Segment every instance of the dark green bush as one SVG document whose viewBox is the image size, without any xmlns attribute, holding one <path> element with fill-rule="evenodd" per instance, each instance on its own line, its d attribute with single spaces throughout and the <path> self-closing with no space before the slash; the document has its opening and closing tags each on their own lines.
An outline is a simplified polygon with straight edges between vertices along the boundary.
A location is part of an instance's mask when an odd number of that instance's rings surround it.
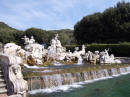
<svg viewBox="0 0 130 97">
<path fill-rule="evenodd" d="M 99 44 L 93 43 L 95 44 L 86 44 L 86 51 L 92 51 L 93 52 L 97 50 L 100 51 L 102 51 L 109 48 L 109 54 L 113 54 L 117 57 L 130 57 L 130 43 L 126 43 L 114 44 Z M 75 45 L 71 45 L 73 46 L 66 46 L 66 49 L 69 50 L 74 51 L 74 48 L 77 46 Z M 79 48 L 80 48 L 81 51 L 81 46 L 77 45 Z"/>
</svg>

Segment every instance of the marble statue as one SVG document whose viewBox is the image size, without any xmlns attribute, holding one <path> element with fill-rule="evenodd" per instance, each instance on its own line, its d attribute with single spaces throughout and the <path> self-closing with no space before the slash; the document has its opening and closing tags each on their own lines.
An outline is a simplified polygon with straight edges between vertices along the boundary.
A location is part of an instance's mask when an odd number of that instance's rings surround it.
<svg viewBox="0 0 130 97">
<path fill-rule="evenodd" d="M 8 95 L 21 95 L 17 97 L 26 97 L 26 91 L 28 90 L 28 86 L 27 83 L 23 78 L 23 76 L 21 72 L 21 68 L 20 64 L 22 63 L 22 59 L 20 57 L 3 54 L 0 54 L 0 64 L 1 64 L 4 75 L 4 76 L 6 83 L 8 91 Z"/>
<path fill-rule="evenodd" d="M 85 55 L 85 47 L 86 46 L 82 45 L 82 50 L 78 51 L 80 49 L 77 47 L 75 47 L 75 51 L 73 52 L 73 56 L 77 57 L 78 59 L 78 56 L 83 55 Z"/>
<path fill-rule="evenodd" d="M 42 59 L 44 52 L 44 47 L 41 45 L 35 42 L 35 40 L 33 36 L 32 35 L 30 40 L 27 36 L 23 36 L 25 37 L 21 39 L 24 39 L 25 43 L 24 42 L 25 46 L 26 54 L 25 53 L 26 57 L 27 60 L 28 56 L 30 56 L 35 60 L 37 64 L 44 64 L 42 63 Z"/>
<path fill-rule="evenodd" d="M 93 53 L 90 51 L 88 51 L 85 55 L 86 60 L 91 63 L 95 64 L 97 59 L 97 55 Z"/>
<path fill-rule="evenodd" d="M 4 45 L 3 53 L 6 54 L 15 56 L 19 56 L 23 58 L 23 59 L 27 59 L 28 57 L 29 56 L 30 56 L 35 59 L 36 63 L 38 64 L 42 64 L 42 60 L 43 54 L 47 52 L 46 51 L 44 52 L 44 47 L 41 45 L 37 43 L 35 43 L 35 40 L 33 36 L 32 35 L 30 40 L 27 36 L 23 36 L 25 37 L 21 39 L 24 39 L 25 43 L 24 42 L 25 46 L 25 50 L 20 47 L 22 46 L 19 46 L 14 43 L 8 43 Z"/>
<path fill-rule="evenodd" d="M 115 60 L 114 55 L 113 54 L 109 55 L 108 53 L 109 49 L 107 51 L 106 49 L 102 52 L 100 52 L 100 60 L 99 58 L 100 62 L 101 63 L 105 63 L 103 64 L 112 63 L 121 63 L 121 61 L 119 60 Z"/>
<path fill-rule="evenodd" d="M 82 59 L 78 56 L 85 55 L 85 47 L 86 46 L 82 45 L 82 50 L 78 51 L 79 49 L 79 47 L 76 47 L 74 52 L 72 53 L 70 50 L 67 52 L 65 47 L 62 46 L 60 40 L 58 39 L 59 35 L 57 33 L 54 38 L 51 40 L 51 44 L 48 48 L 47 60 L 51 59 L 59 61 L 63 61 L 63 60 L 67 59 L 67 62 L 69 59 L 69 61 L 76 58 L 80 59 Z"/>
<path fill-rule="evenodd" d="M 66 54 L 66 50 L 61 44 L 60 40 L 58 40 L 58 36 L 59 37 L 57 33 L 55 36 L 56 37 L 51 40 L 51 44 L 48 48 L 48 52 L 47 59 L 52 58 L 56 60 L 63 60 L 65 58 Z"/>
<path fill-rule="evenodd" d="M 67 52 L 65 47 L 63 47 L 59 39 L 58 40 L 59 36 L 57 33 L 53 39 L 52 39 L 50 44 L 51 44 L 47 49 L 46 51 L 42 46 L 42 45 L 39 44 L 35 42 L 35 40 L 33 36 L 32 35 L 30 40 L 27 36 L 23 36 L 25 37 L 21 39 L 24 39 L 25 43 L 24 42 L 25 46 L 25 53 L 22 55 L 26 56 L 25 59 L 29 58 L 27 57 L 30 56 L 35 60 L 37 64 L 42 64 L 43 60 L 42 59 L 44 55 L 44 59 L 45 57 L 47 61 L 53 60 L 56 61 L 62 61 L 66 58 L 70 60 L 77 58 L 79 59 L 79 56 L 84 55 L 85 55 L 85 47 L 86 46 L 82 45 L 82 50 L 78 51 L 79 49 L 77 46 L 75 50 L 73 53 L 71 51 Z"/>
<path fill-rule="evenodd" d="M 14 43 L 9 43 L 5 44 L 3 49 L 3 53 L 10 55 L 19 56 L 20 53 L 23 54 L 25 53 L 23 49 L 21 49 L 21 46 L 19 46 Z"/>
<path fill-rule="evenodd" d="M 52 44 L 46 49 L 44 49 L 44 47 L 36 42 L 33 36 L 31 36 L 31 38 L 26 37 L 28 36 L 24 36 L 24 38 L 22 38 L 25 42 L 24 41 L 25 47 L 25 49 L 23 49 L 19 46 L 14 43 L 7 43 L 4 47 L 3 53 L 10 55 L 19 56 L 23 59 L 27 60 L 27 62 L 29 58 L 30 59 L 29 62 L 31 63 L 33 59 L 33 64 L 41 65 L 42 64 L 47 61 L 55 61 L 60 62 L 65 60 L 66 59 L 70 61 L 78 59 L 77 61 L 83 59 L 81 60 L 85 59 L 89 62 L 94 64 L 99 63 L 121 63 L 120 60 L 115 60 L 115 59 L 114 55 L 109 55 L 108 50 L 109 52 L 109 49 L 105 49 L 105 50 L 101 52 L 97 51 L 93 52 L 89 51 L 86 53 L 85 49 L 85 45 L 82 45 L 82 49 L 80 50 L 79 51 L 79 47 L 75 47 L 75 51 L 73 52 L 70 51 L 70 50 L 67 52 L 65 47 L 62 46 L 61 41 L 57 38 L 59 38 L 59 36 L 57 33 L 53 39 L 52 39 L 50 44 Z"/>
<path fill-rule="evenodd" d="M 113 54 L 109 55 L 108 50 L 109 52 L 109 49 L 105 49 L 105 50 L 101 52 L 97 51 L 94 52 L 94 53 L 90 51 L 89 51 L 85 54 L 84 59 L 88 60 L 86 61 L 92 63 L 92 64 L 101 63 L 102 65 L 102 63 L 106 64 L 111 63 L 121 63 L 121 61 L 117 59 L 116 60 Z"/>
</svg>

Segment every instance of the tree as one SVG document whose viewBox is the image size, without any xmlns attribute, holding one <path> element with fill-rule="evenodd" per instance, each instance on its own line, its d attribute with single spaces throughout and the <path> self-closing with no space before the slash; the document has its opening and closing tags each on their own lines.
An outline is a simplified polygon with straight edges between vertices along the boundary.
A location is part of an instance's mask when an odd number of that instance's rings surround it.
<svg viewBox="0 0 130 97">
<path fill-rule="evenodd" d="M 48 45 L 49 44 L 51 39 L 53 35 L 54 34 L 49 31 L 46 31 L 41 29 L 35 28 L 30 28 L 28 29 L 23 33 L 29 37 L 34 36 L 34 37 L 38 43 L 43 44 L 47 44 Z"/>
<path fill-rule="evenodd" d="M 129 27 L 130 21 L 130 3 L 126 3 L 123 1 L 124 2 L 120 2 L 114 7 L 112 7 L 107 9 L 102 13 L 95 13 L 91 15 L 86 16 L 74 26 L 74 35 L 76 40 L 78 44 L 89 43 L 94 43 L 92 42 L 99 43 L 115 43 L 127 41 L 129 42 L 130 40 L 129 35 L 130 37 L 130 31 Z"/>
</svg>

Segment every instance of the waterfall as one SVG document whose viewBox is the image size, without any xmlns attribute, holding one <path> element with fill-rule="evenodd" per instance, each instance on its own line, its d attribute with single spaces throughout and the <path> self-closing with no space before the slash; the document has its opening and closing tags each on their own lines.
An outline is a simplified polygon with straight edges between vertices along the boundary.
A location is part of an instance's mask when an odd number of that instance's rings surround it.
<svg viewBox="0 0 130 97">
<path fill-rule="evenodd" d="M 77 64 L 82 64 L 82 60 L 83 60 L 81 56 L 80 57 L 79 55 Z"/>
<path fill-rule="evenodd" d="M 104 69 L 104 76 L 107 77 L 110 75 L 108 70 L 106 69 Z"/>
<path fill-rule="evenodd" d="M 126 67 L 127 72 L 130 72 L 130 67 Z"/>
<path fill-rule="evenodd" d="M 83 72 L 84 77 L 84 81 L 89 79 L 88 76 L 88 72 Z"/>
<path fill-rule="evenodd" d="M 112 68 L 111 71 L 112 76 L 117 76 L 119 73 L 117 68 Z"/>
<path fill-rule="evenodd" d="M 83 71 L 80 72 L 70 73 L 54 74 L 50 75 L 44 75 L 41 77 L 33 77 L 29 79 L 28 80 L 29 90 L 44 89 L 58 87 L 64 85 L 70 85 L 77 82 L 80 82 L 92 80 L 103 78 L 111 77 L 112 76 L 116 76 L 120 74 L 123 74 L 129 72 L 130 74 L 130 67 L 120 67 L 122 68 L 117 68 L 105 69 L 93 71 L 83 72 L 85 71 L 81 72 Z"/>
<path fill-rule="evenodd" d="M 127 69 L 125 68 L 120 68 L 120 73 L 126 73 L 127 71 Z"/>
</svg>

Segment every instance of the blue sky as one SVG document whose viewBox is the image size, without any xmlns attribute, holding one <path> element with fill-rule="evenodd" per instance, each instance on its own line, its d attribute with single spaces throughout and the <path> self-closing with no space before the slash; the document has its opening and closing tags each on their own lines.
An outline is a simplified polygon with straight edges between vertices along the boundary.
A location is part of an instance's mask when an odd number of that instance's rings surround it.
<svg viewBox="0 0 130 97">
<path fill-rule="evenodd" d="M 24 30 L 28 28 L 33 27 L 41 28 L 47 30 L 63 29 L 68 28 L 73 29 L 73 26 L 85 16 L 91 14 L 95 12 L 102 12 L 107 8 L 114 6 L 118 2 L 123 0 L 0 0 L 0 21 L 2 21 L 14 28 L 21 29 L 19 30 Z M 126 2 L 130 2 L 130 0 L 125 0 Z"/>
</svg>

